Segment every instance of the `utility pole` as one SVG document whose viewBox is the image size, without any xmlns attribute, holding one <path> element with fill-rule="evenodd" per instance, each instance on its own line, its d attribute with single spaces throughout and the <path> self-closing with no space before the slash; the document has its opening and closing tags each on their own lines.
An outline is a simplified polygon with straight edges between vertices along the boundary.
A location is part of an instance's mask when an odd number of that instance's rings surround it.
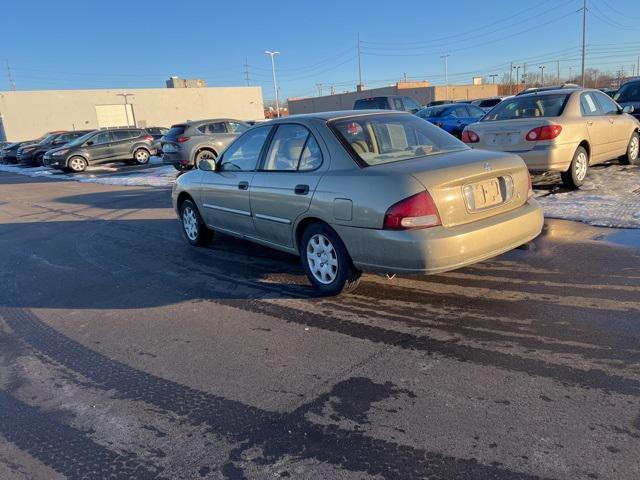
<svg viewBox="0 0 640 480">
<path fill-rule="evenodd" d="M 361 52 L 360 39 L 359 32 L 357 32 L 356 37 L 357 56 L 358 60 L 358 74 L 359 82 L 357 90 L 360 91 L 364 90 L 364 87 L 362 79 L 361 57 Z"/>
<path fill-rule="evenodd" d="M 11 68 L 8 59 L 6 61 L 8 80 L 11 90 L 15 91 L 16 90 L 16 86 L 15 82 L 13 78 Z"/>
<path fill-rule="evenodd" d="M 316 83 L 316 85 L 318 92 L 318 96 L 322 96 L 322 88 L 323 84 L 321 83 Z"/>
<path fill-rule="evenodd" d="M 586 40 L 587 18 L 587 10 L 588 12 L 587 4 L 587 0 L 583 0 L 583 6 L 582 10 L 583 14 L 583 18 L 582 41 L 582 51 L 581 74 L 581 84 L 584 89 L 585 86 L 585 68 L 586 46 Z"/>
<path fill-rule="evenodd" d="M 249 59 L 245 58 L 244 69 L 244 79 L 246 82 L 247 86 L 251 85 L 250 84 L 249 73 L 249 69 L 248 60 Z"/>
<path fill-rule="evenodd" d="M 523 74 L 522 78 L 523 86 L 524 87 L 526 88 L 527 78 L 526 67 L 526 63 L 523 63 Z"/>
<path fill-rule="evenodd" d="M 516 65 L 512 67 L 516 69 L 516 93 L 518 93 L 519 81 L 519 71 L 521 67 L 521 65 Z"/>
<path fill-rule="evenodd" d="M 440 57 L 444 59 L 445 75 L 445 80 L 446 96 L 445 100 L 449 100 L 449 93 L 448 72 L 448 58 L 451 54 L 445 54 Z"/>
<path fill-rule="evenodd" d="M 569 82 L 571 82 L 572 76 L 572 72 L 573 66 L 569 66 Z"/>
<path fill-rule="evenodd" d="M 276 113 L 278 118 L 280 117 L 280 113 L 279 98 L 277 83 L 276 79 L 275 64 L 274 56 L 281 53 L 277 51 L 265 51 L 265 54 L 269 55 L 271 58 L 272 70 L 272 74 L 274 87 L 276 107 L 277 112 Z"/>
<path fill-rule="evenodd" d="M 406 72 L 404 73 L 403 74 L 403 78 L 405 83 L 407 83 L 407 81 L 408 81 Z"/>
<path fill-rule="evenodd" d="M 560 60 L 557 60 L 557 74 L 558 84 L 561 84 L 560 77 Z"/>
<path fill-rule="evenodd" d="M 541 71 L 541 86 L 544 86 L 544 69 L 546 68 L 545 65 L 540 65 L 539 68 Z"/>
<path fill-rule="evenodd" d="M 495 78 L 499 75 L 497 74 L 492 74 L 488 76 L 492 79 L 492 84 L 495 84 Z"/>
<path fill-rule="evenodd" d="M 640 54 L 637 58 L 637 63 L 636 61 L 637 69 L 637 75 L 640 76 Z"/>
</svg>

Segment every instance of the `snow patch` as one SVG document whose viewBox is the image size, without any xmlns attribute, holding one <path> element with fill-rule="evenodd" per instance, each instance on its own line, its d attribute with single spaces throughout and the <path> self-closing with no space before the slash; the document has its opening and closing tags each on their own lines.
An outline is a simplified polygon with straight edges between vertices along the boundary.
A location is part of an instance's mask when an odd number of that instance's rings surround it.
<svg viewBox="0 0 640 480">
<path fill-rule="evenodd" d="M 141 186 L 152 186 L 161 187 L 173 185 L 177 176 L 178 172 L 173 166 L 164 166 L 159 168 L 147 169 L 142 171 L 124 175 L 112 176 L 102 176 L 98 175 L 80 178 L 79 181 L 85 183 L 95 183 L 108 185 Z"/>
</svg>

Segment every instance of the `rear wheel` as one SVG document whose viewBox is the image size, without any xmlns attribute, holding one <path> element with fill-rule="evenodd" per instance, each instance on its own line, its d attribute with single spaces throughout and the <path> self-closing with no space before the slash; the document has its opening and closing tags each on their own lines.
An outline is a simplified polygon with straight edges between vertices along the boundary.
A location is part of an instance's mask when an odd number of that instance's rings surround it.
<svg viewBox="0 0 640 480">
<path fill-rule="evenodd" d="M 577 148 L 569 168 L 566 172 L 561 172 L 561 177 L 564 185 L 568 188 L 573 189 L 577 189 L 583 184 L 588 172 L 589 166 L 589 155 L 584 147 L 581 146 Z"/>
<path fill-rule="evenodd" d="M 85 171 L 87 167 L 87 161 L 82 157 L 78 156 L 74 156 L 69 159 L 68 163 L 68 167 L 72 172 L 79 173 Z"/>
<path fill-rule="evenodd" d="M 634 131 L 629 142 L 626 153 L 619 160 L 622 165 L 634 165 L 638 162 L 638 158 L 640 153 L 640 137 L 638 133 Z"/>
<path fill-rule="evenodd" d="M 201 246 L 206 245 L 211 239 L 214 233 L 209 229 L 207 228 L 199 213 L 197 208 L 192 200 L 185 200 L 182 204 L 180 210 L 180 215 L 182 223 L 183 232 L 187 241 L 194 246 Z"/>
<path fill-rule="evenodd" d="M 139 148 L 134 151 L 134 160 L 137 165 L 143 165 L 147 163 L 148 163 L 150 156 L 150 152 L 147 150 L 143 148 Z"/>
<path fill-rule="evenodd" d="M 361 276 L 361 272 L 355 268 L 345 246 L 335 232 L 327 225 L 320 223 L 312 223 L 304 232 L 299 246 L 303 269 L 312 284 L 322 295 L 333 296 L 352 291 L 358 286 Z"/>
</svg>

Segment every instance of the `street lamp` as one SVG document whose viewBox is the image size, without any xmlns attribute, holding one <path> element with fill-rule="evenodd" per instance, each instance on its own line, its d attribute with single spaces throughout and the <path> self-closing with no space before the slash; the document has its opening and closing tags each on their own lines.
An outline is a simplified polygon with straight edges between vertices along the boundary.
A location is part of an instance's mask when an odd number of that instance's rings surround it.
<svg viewBox="0 0 640 480">
<path fill-rule="evenodd" d="M 276 79 L 275 66 L 274 56 L 281 53 L 277 51 L 265 51 L 265 53 L 271 57 L 272 71 L 276 105 L 277 117 L 280 117 L 279 97 Z"/>
<path fill-rule="evenodd" d="M 448 78 L 448 58 L 451 54 L 446 54 L 439 57 L 444 59 L 445 75 L 446 96 L 446 100 L 449 100 L 449 92 L 448 87 L 449 89 Z"/>
<path fill-rule="evenodd" d="M 547 67 L 544 65 L 540 65 L 539 68 L 541 71 L 541 86 L 544 86 L 544 69 Z"/>
<path fill-rule="evenodd" d="M 125 112 L 126 119 L 127 123 L 127 127 L 131 126 L 130 124 L 128 112 L 128 98 L 129 96 L 133 97 L 134 95 L 135 94 L 126 93 L 122 93 L 120 94 L 116 94 L 116 96 L 121 96 L 124 98 Z M 132 126 L 137 126 L 135 124 L 135 115 L 134 117 L 134 125 Z"/>
<path fill-rule="evenodd" d="M 519 87 L 519 71 L 522 66 L 520 65 L 516 65 L 512 67 L 515 69 L 516 69 L 516 93 L 518 93 Z"/>
</svg>

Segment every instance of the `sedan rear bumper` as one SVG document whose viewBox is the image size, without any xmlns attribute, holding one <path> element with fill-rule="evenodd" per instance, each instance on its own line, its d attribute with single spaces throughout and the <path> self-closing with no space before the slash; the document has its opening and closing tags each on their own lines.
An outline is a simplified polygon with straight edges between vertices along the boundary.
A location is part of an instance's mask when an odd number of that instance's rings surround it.
<svg viewBox="0 0 640 480">
<path fill-rule="evenodd" d="M 541 232 L 544 221 L 543 210 L 536 200 L 530 199 L 526 204 L 515 210 L 468 224 L 448 228 L 440 227 L 409 231 L 400 231 L 356 228 L 337 225 L 333 226 L 345 244 L 356 267 L 365 271 L 373 271 L 388 273 L 434 274 L 459 268 L 491 258 L 517 247 L 537 237 Z"/>
<path fill-rule="evenodd" d="M 564 172 L 568 170 L 578 145 L 577 143 L 559 144 L 537 145 L 530 150 L 522 151 L 504 151 L 507 153 L 515 154 L 521 157 L 524 161 L 530 172 Z M 491 149 L 481 146 L 477 146 L 473 145 L 473 148 L 482 149 Z"/>
</svg>

